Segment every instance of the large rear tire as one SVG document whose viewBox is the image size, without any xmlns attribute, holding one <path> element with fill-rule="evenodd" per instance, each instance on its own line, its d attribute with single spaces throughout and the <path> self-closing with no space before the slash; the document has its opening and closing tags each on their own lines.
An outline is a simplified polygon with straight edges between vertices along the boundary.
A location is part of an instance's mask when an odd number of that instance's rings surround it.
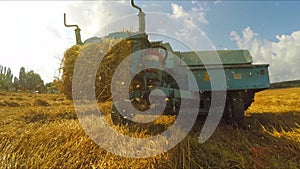
<svg viewBox="0 0 300 169">
<path fill-rule="evenodd" d="M 124 125 L 128 125 L 130 122 L 131 121 L 127 119 L 122 116 L 117 109 L 113 103 L 111 110 L 111 119 L 114 125 L 119 126 Z"/>
<path fill-rule="evenodd" d="M 254 100 L 254 92 L 252 91 L 247 91 L 249 92 L 244 92 L 242 95 L 242 96 L 244 103 L 244 110 L 246 111 L 251 105 Z"/>
<path fill-rule="evenodd" d="M 226 115 L 227 121 L 230 125 L 231 124 L 236 127 L 241 127 L 243 126 L 244 118 L 244 103 L 243 99 L 237 94 L 235 93 L 228 95 L 227 106 L 227 110 Z"/>
</svg>

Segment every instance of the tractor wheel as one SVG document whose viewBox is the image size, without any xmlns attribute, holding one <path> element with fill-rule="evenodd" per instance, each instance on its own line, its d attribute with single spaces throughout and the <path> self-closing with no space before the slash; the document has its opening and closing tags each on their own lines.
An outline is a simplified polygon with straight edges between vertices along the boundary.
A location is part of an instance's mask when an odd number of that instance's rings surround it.
<svg viewBox="0 0 300 169">
<path fill-rule="evenodd" d="M 118 126 L 125 125 L 126 125 L 131 121 L 125 118 L 120 114 L 114 104 L 113 103 L 111 110 L 112 110 L 111 113 L 111 119 L 114 125 Z"/>
<path fill-rule="evenodd" d="M 245 93 L 243 96 L 244 102 L 244 110 L 246 111 L 250 106 L 254 100 L 254 92 L 247 92 L 249 93 Z"/>
<path fill-rule="evenodd" d="M 242 98 L 237 94 L 231 94 L 228 99 L 227 106 L 227 122 L 228 122 L 234 126 L 237 127 L 241 127 L 243 126 L 244 116 L 244 102 Z"/>
</svg>

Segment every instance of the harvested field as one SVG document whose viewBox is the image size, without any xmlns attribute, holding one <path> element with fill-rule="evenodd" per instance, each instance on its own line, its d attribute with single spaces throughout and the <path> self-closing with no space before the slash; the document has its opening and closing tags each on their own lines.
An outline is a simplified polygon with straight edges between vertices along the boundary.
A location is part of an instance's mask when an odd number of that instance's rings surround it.
<svg viewBox="0 0 300 169">
<path fill-rule="evenodd" d="M 0 92 L 0 168 L 300 168 L 300 88 L 264 90 L 255 95 L 255 101 L 246 113 L 245 128 L 241 129 L 236 129 L 221 122 L 212 137 L 203 144 L 198 143 L 198 135 L 203 122 L 198 123 L 184 140 L 168 152 L 150 158 L 136 159 L 125 158 L 109 153 L 94 143 L 84 132 L 79 123 L 71 101 L 58 94 L 36 94 L 20 93 Z M 133 126 L 115 128 L 120 132 L 141 137 L 146 137 L 168 127 L 175 117 L 164 117 L 157 121 L 157 126 L 149 125 L 142 130 Z M 100 108 L 108 113 L 111 102 L 100 103 Z"/>
</svg>

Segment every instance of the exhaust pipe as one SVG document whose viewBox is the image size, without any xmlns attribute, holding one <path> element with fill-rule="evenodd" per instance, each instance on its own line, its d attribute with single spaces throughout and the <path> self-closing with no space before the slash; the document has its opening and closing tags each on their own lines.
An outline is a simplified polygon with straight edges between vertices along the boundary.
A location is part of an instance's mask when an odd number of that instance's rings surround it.
<svg viewBox="0 0 300 169">
<path fill-rule="evenodd" d="M 138 28 L 138 32 L 143 33 L 145 33 L 145 14 L 140 7 L 139 7 L 134 4 L 134 0 L 131 0 L 131 3 L 132 7 L 133 7 L 139 10 L 139 12 L 137 16 L 138 16 L 138 22 L 139 26 Z"/>
<path fill-rule="evenodd" d="M 78 25 L 67 25 L 66 22 L 66 15 L 64 12 L 64 25 L 67 27 L 75 27 L 77 28 L 73 31 L 75 31 L 76 43 L 78 45 L 79 45 L 83 44 L 81 40 L 81 36 L 80 32 L 81 30 Z"/>
</svg>

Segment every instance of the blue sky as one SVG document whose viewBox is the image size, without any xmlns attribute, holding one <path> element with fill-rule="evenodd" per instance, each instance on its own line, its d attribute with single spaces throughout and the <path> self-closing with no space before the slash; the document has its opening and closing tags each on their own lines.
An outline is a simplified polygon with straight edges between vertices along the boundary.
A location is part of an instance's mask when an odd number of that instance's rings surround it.
<svg viewBox="0 0 300 169">
<path fill-rule="evenodd" d="M 290 34 L 295 31 L 300 29 L 300 16 L 299 18 L 300 2 L 298 1 L 292 1 L 288 2 L 278 1 L 226 1 L 212 7 L 207 14 L 207 19 L 210 21 L 205 30 L 207 31 L 210 38 L 216 41 L 216 47 L 218 42 L 222 42 L 222 45 L 228 45 L 228 48 L 234 48 L 238 47 L 228 38 L 228 36 L 232 30 L 240 31 L 249 26 L 253 30 L 258 33 L 261 38 L 272 41 L 276 40 L 276 35 L 281 34 Z"/>
<path fill-rule="evenodd" d="M 141 6 L 146 13 L 147 20 L 146 31 L 166 34 L 191 46 L 196 49 L 208 49 L 212 47 L 203 42 L 210 40 L 216 49 L 248 49 L 254 58 L 255 63 L 270 63 L 271 82 L 300 79 L 300 19 L 299 15 L 300 1 L 175 1 L 147 1 L 136 1 L 137 5 Z M 59 68 L 64 51 L 73 45 L 75 41 L 73 28 L 65 28 L 63 24 L 63 13 L 67 13 L 68 23 L 80 25 L 83 40 L 96 35 L 103 35 L 109 32 L 125 30 L 136 31 L 137 27 L 137 10 L 132 8 L 128 0 L 118 1 L 47 1 L 43 2 L 35 1 L 0 1 L 0 20 L 1 24 L 0 33 L 0 48 L 2 52 L 0 56 L 0 65 L 7 66 L 13 70 L 14 75 L 18 75 L 20 67 L 24 66 L 27 71 L 33 70 L 41 75 L 45 82 L 51 82 L 55 76 L 59 76 Z M 159 12 L 154 14 L 149 12 Z"/>
<path fill-rule="evenodd" d="M 220 1 L 219 3 L 215 3 L 215 1 L 197 1 L 200 3 L 205 3 L 207 8 L 206 17 L 209 23 L 203 27 L 203 28 L 209 37 L 214 43 L 216 47 L 220 48 L 225 47 L 232 49 L 233 48 L 237 48 L 237 46 L 229 37 L 231 31 L 235 30 L 240 31 L 249 26 L 253 30 L 258 33 L 261 38 L 272 41 L 276 41 L 276 35 L 283 34 L 289 34 L 300 29 L 300 1 L 247 1 Z M 193 1 L 164 1 L 160 2 L 154 1 L 137 1 L 136 4 L 145 4 L 150 5 L 154 3 L 160 3 L 163 9 L 163 12 L 172 13 L 171 4 L 174 3 L 181 5 L 183 9 L 187 11 L 196 5 L 191 2 Z"/>
</svg>

